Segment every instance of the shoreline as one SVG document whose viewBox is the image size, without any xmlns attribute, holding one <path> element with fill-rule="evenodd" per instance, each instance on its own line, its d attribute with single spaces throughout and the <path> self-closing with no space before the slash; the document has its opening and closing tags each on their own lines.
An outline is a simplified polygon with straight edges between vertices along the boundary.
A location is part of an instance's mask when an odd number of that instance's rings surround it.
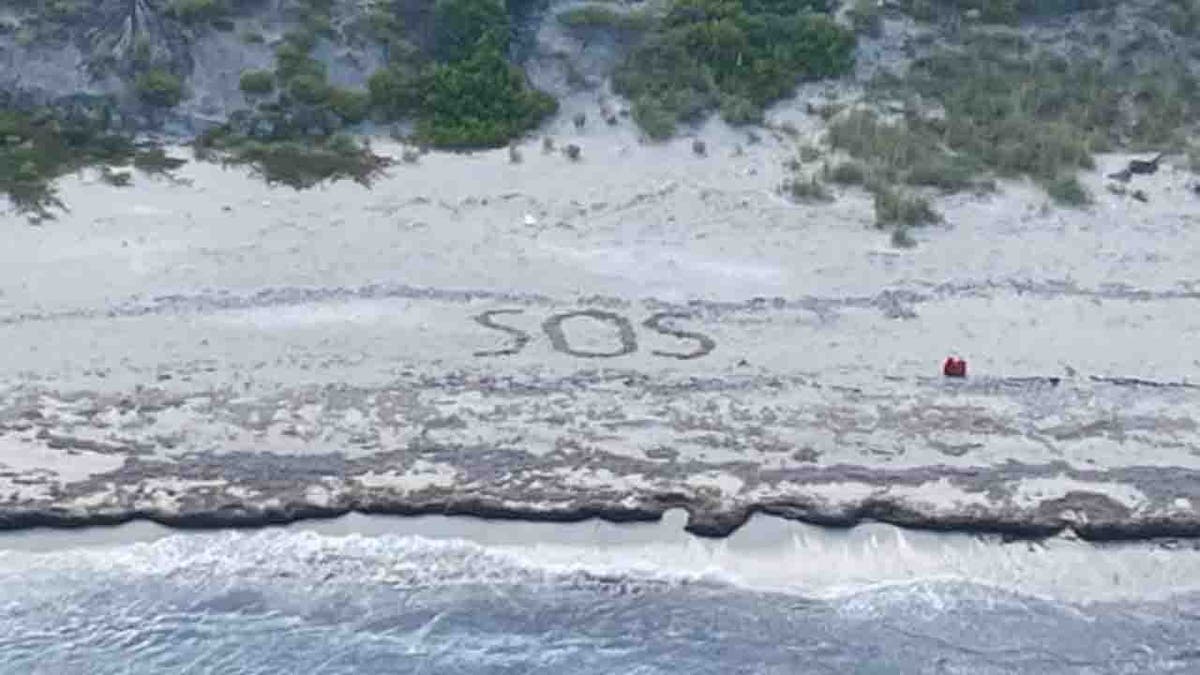
<svg viewBox="0 0 1200 675">
<path fill-rule="evenodd" d="M 187 573 L 192 558 L 202 566 L 222 551 L 245 553 L 263 546 L 281 556 L 287 551 L 328 551 L 327 555 L 372 550 L 382 564 L 420 544 L 419 540 L 440 542 L 471 551 L 501 555 L 513 563 L 552 574 L 580 574 L 609 579 L 656 579 L 686 583 L 715 583 L 750 592 L 780 593 L 818 599 L 844 598 L 890 585 L 963 583 L 1071 603 L 1159 602 L 1200 592 L 1200 546 L 1146 542 L 1103 544 L 1056 536 L 1037 543 L 1011 541 L 995 536 L 910 530 L 878 523 L 832 529 L 759 514 L 727 539 L 715 540 L 688 535 L 681 526 L 686 514 L 672 509 L 657 523 L 615 523 L 595 521 L 570 524 L 523 521 L 496 521 L 460 516 L 393 517 L 352 514 L 328 520 L 304 521 L 254 530 L 189 532 L 138 521 L 116 527 L 0 532 L 0 568 L 13 572 L 31 564 L 42 568 L 106 566 L 110 549 L 120 562 L 153 576 L 162 565 L 172 574 Z M 365 550 L 357 543 L 365 539 L 378 542 Z"/>
<path fill-rule="evenodd" d="M 651 505 L 632 507 L 596 504 L 547 510 L 472 498 L 432 501 L 376 500 L 368 506 L 324 507 L 307 504 L 280 508 L 236 509 L 225 506 L 208 511 L 168 514 L 142 510 L 113 513 L 64 513 L 58 510 L 0 511 L 0 534 L 43 529 L 67 531 L 146 523 L 179 531 L 248 530 L 322 522 L 350 517 L 462 517 L 502 523 L 576 524 L 596 521 L 610 525 L 662 523 L 666 514 L 674 510 L 687 514 L 680 530 L 698 538 L 723 540 L 736 535 L 755 517 L 769 517 L 832 530 L 845 530 L 876 523 L 913 531 L 967 535 L 996 535 L 1008 540 L 1040 541 L 1067 535 L 1092 543 L 1147 542 L 1163 539 L 1200 540 L 1200 518 L 1123 516 L 1104 520 L 1089 519 L 1089 504 L 1096 495 L 1084 492 L 1061 500 L 1059 513 L 1038 518 L 1015 515 L 954 512 L 930 513 L 900 501 L 867 500 L 855 507 L 819 505 L 799 501 L 775 500 L 733 509 L 701 509 L 677 496 L 650 497 Z"/>
</svg>

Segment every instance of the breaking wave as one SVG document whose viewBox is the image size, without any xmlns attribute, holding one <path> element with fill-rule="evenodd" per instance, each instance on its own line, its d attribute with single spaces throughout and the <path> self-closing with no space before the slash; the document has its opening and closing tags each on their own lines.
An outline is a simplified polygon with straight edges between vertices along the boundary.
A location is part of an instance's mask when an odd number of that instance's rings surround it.
<svg viewBox="0 0 1200 675">
<path fill-rule="evenodd" d="M 936 536 L 886 529 L 864 534 L 819 534 L 792 534 L 749 544 L 684 539 L 635 543 L 530 541 L 498 544 L 410 535 L 337 536 L 294 530 L 173 535 L 147 542 L 99 548 L 0 552 L 0 673 L 184 672 L 225 673 L 283 672 L 296 667 L 314 673 L 493 673 L 842 672 L 875 668 L 883 672 L 1193 672 L 1200 664 L 1200 600 L 1184 570 L 1196 567 L 1196 551 L 1146 547 L 1106 550 L 1080 544 L 1081 548 L 989 543 L 937 547 Z M 1077 595 L 1092 597 L 1087 563 L 1108 578 L 1109 590 L 1083 602 L 1055 592 L 1055 585 L 1077 584 Z M 1125 598 L 1110 591 L 1125 585 Z"/>
</svg>

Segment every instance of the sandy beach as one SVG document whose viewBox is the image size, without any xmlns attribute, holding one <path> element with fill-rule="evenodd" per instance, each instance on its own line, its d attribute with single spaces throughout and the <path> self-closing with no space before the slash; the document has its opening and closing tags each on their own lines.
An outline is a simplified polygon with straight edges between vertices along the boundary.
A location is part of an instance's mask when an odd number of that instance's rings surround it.
<svg viewBox="0 0 1200 675">
<path fill-rule="evenodd" d="M 869 196 L 848 188 L 832 204 L 796 204 L 778 193 L 797 141 L 765 130 L 758 141 L 715 121 L 696 131 L 708 156 L 695 155 L 690 138 L 643 145 L 628 124 L 573 129 L 569 114 L 594 102 L 569 102 L 545 134 L 583 148 L 576 163 L 529 137 L 515 165 L 505 151 L 429 154 L 394 166 L 369 189 L 345 181 L 301 193 L 248 178 L 246 169 L 190 161 L 172 180 L 138 175 L 128 190 L 102 185 L 91 172 L 61 180 L 60 195 L 69 210 L 39 227 L 8 211 L 9 242 L 0 259 L 0 497 L 4 527 L 152 520 L 177 525 L 253 524 L 354 512 L 475 514 L 562 520 L 642 520 L 682 507 L 693 533 L 727 535 L 755 511 L 839 526 L 863 520 L 1043 536 L 1070 529 L 1091 540 L 1200 533 L 1196 408 L 1200 393 L 1196 206 L 1189 174 L 1171 166 L 1137 181 L 1149 202 L 1106 192 L 1103 176 L 1128 158 L 1106 155 L 1082 180 L 1097 198 L 1086 210 L 1053 208 L 1031 184 L 1003 183 L 997 193 L 943 198 L 944 225 L 914 231 L 918 247 L 898 250 L 873 226 Z M 945 381 L 939 366 L 948 353 L 969 359 L 966 381 Z M 797 100 L 770 113 L 807 133 Z M 376 152 L 400 157 L 400 145 L 377 139 Z"/>
</svg>

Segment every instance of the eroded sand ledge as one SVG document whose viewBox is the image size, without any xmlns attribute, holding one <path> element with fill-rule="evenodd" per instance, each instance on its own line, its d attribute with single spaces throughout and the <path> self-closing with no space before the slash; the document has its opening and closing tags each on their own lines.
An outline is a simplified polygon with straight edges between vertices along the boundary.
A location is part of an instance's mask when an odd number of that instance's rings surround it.
<svg viewBox="0 0 1200 675">
<path fill-rule="evenodd" d="M 132 190 L 118 191 L 82 177 L 62 186 L 71 213 L 40 228 L 3 215 L 12 240 L 0 260 L 0 527 L 71 526 L 145 518 L 180 527 L 247 526 L 348 513 L 440 513 L 551 520 L 653 520 L 672 507 L 686 508 L 692 533 L 723 537 L 757 511 L 834 526 L 873 519 L 908 526 L 1045 536 L 1068 528 L 1091 540 L 1200 535 L 1199 340 L 1200 201 L 1187 189 L 1189 175 L 1169 169 L 1141 180 L 1150 204 L 1104 193 L 1098 179 L 1122 158 L 1104 158 L 1088 181 L 1099 199 L 1088 211 L 1045 210 L 1037 191 L 1009 184 L 1000 195 L 955 197 L 943 204 L 949 226 L 921 232 L 917 250 L 895 251 L 872 229 L 868 198 L 850 191 L 830 206 L 788 204 L 775 193 L 790 146 L 783 138 L 745 146 L 745 138 L 716 126 L 704 131 L 711 157 L 692 157 L 689 140 L 647 148 L 624 130 L 582 133 L 584 160 L 576 165 L 529 142 L 523 164 L 509 165 L 506 152 L 426 157 L 418 166 L 398 166 L 371 191 L 343 184 L 305 193 L 270 188 L 215 166 L 190 164 L 176 183 L 140 178 Z M 956 383 L 936 377 L 940 359 L 951 351 L 970 358 L 972 378 Z"/>
</svg>

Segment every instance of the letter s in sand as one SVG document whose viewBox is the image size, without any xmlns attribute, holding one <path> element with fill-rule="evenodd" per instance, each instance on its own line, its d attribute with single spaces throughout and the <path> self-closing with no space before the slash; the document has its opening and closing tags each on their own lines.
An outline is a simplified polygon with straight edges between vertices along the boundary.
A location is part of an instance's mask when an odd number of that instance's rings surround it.
<svg viewBox="0 0 1200 675">
<path fill-rule="evenodd" d="M 476 322 L 484 327 L 504 332 L 512 336 L 513 340 L 511 346 L 500 349 L 473 352 L 475 357 L 513 355 L 521 351 L 532 338 L 527 332 L 516 328 L 499 324 L 491 318 L 496 315 L 507 314 L 522 314 L 524 310 L 516 309 L 500 309 L 486 311 L 473 317 Z"/>
<path fill-rule="evenodd" d="M 685 360 L 700 358 L 712 352 L 716 346 L 716 342 L 704 334 L 676 329 L 662 324 L 664 320 L 672 318 L 693 318 L 692 314 L 681 312 L 661 312 L 653 315 L 643 322 L 643 326 L 662 334 L 672 336 L 677 338 L 695 340 L 700 344 L 693 352 L 683 354 L 656 350 L 651 351 L 654 355 Z"/>
</svg>

